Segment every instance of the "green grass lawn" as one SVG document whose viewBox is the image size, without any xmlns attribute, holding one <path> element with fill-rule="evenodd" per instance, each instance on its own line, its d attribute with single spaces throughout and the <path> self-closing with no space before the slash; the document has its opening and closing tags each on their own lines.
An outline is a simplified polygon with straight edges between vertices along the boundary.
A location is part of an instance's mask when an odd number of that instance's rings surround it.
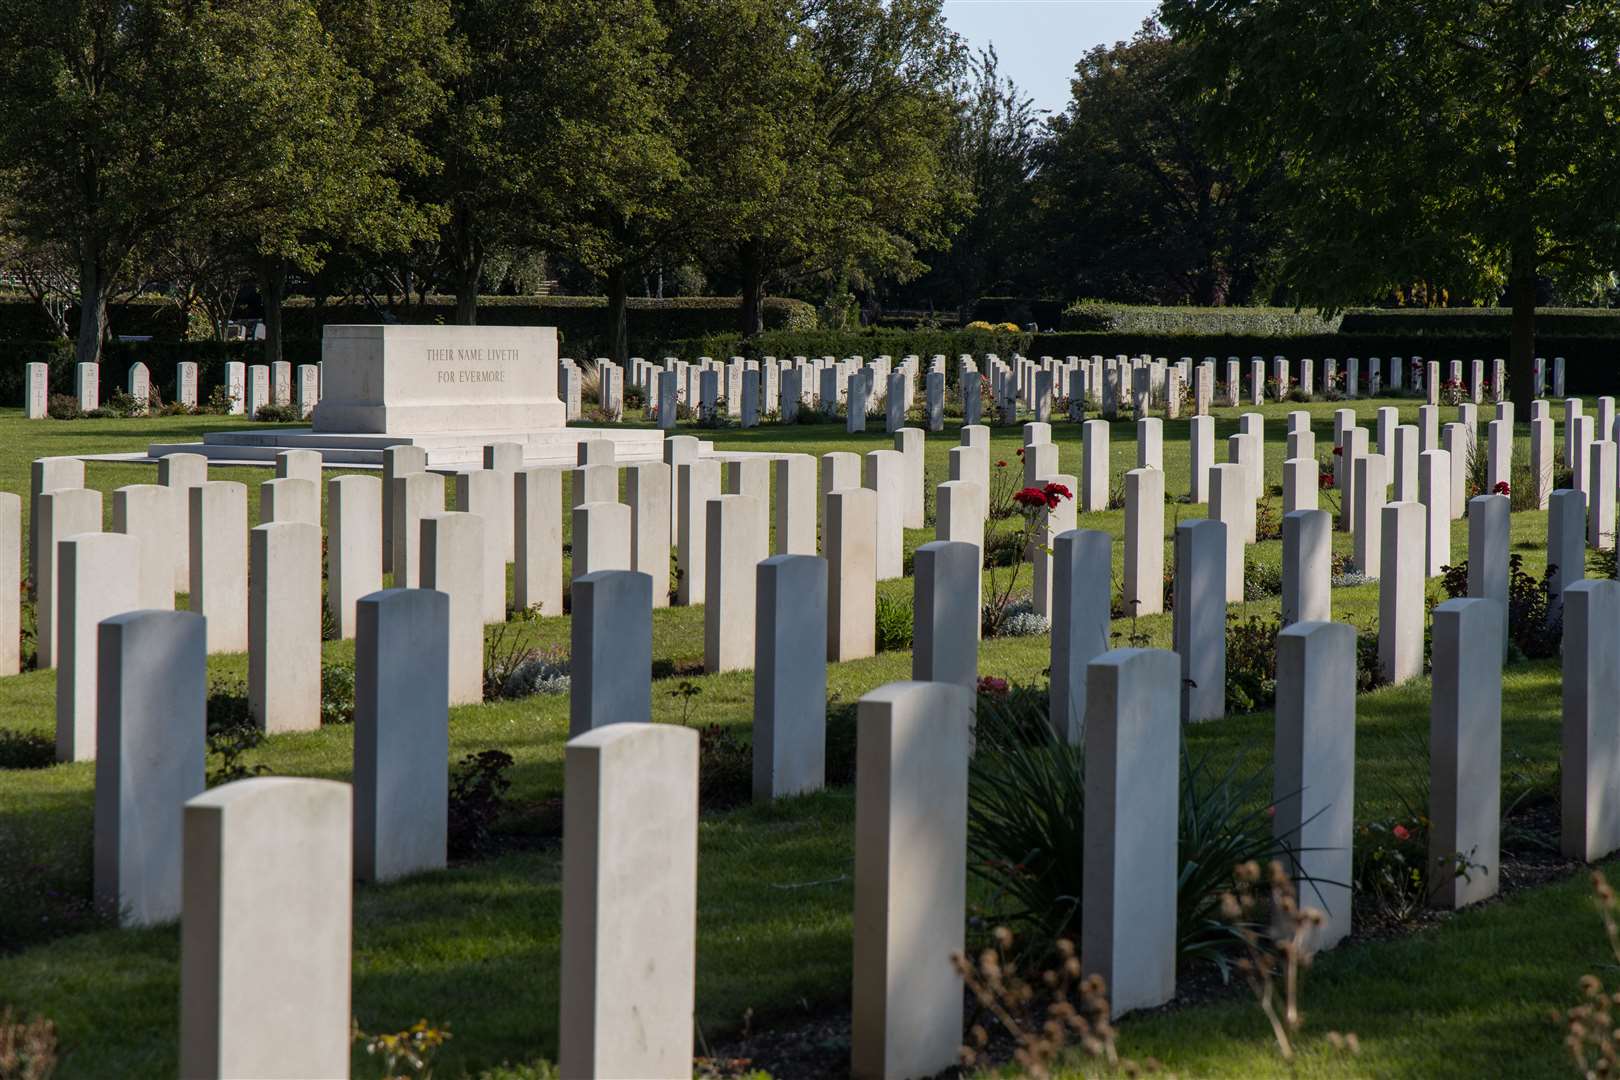
<svg viewBox="0 0 1620 1080">
<path fill-rule="evenodd" d="M 554 830 L 567 718 L 566 697 L 540 697 L 452 709 L 451 758 L 495 746 L 515 757 L 503 853 L 387 886 L 357 887 L 354 910 L 354 1014 L 367 1031 L 397 1030 L 422 1017 L 452 1026 L 437 1075 L 452 1076 L 555 1057 L 560 853 Z M 1322 959 L 1307 981 L 1308 1049 L 1298 1071 L 1308 1075 L 1556 1075 L 1565 1069 L 1550 1010 L 1574 1003 L 1577 976 L 1610 962 L 1582 879 L 1526 891 L 1397 942 L 1354 942 Z M 178 934 L 174 926 L 126 933 L 99 926 L 89 913 L 93 765 L 0 772 L 0 1003 L 51 1016 L 61 1029 L 64 1077 L 173 1075 L 176 1063 Z M 750 1012 L 754 1029 L 848 1004 L 854 791 L 845 787 L 768 806 L 704 814 L 700 834 L 697 1021 L 710 1042 L 737 1032 Z M 1240 998 L 1125 1022 L 1121 1046 L 1126 1054 L 1156 1056 L 1182 1075 L 1251 1075 L 1281 1071 L 1260 1011 Z M 747 739 L 752 709 L 751 674 L 677 675 L 702 657 L 702 609 L 673 608 L 654 612 L 654 718 L 721 725 Z M 31 423 L 6 409 L 0 413 L 0 488 L 26 497 L 29 460 L 48 454 L 127 451 L 246 423 L 214 417 Z M 1362 696 L 1357 727 L 1357 818 L 1364 821 L 1398 814 L 1414 767 L 1410 733 L 1427 725 L 1428 683 L 1419 680 Z M 1516 783 L 1548 786 L 1557 775 L 1560 695 L 1555 661 L 1510 668 L 1504 687 L 1504 756 Z M 352 762 L 351 730 L 333 727 L 272 738 L 249 758 L 279 774 L 348 779 Z M 695 431 L 722 450 L 864 451 L 892 445 L 883 433 L 847 435 L 836 425 Z M 54 672 L 0 679 L 0 730 L 43 734 L 53 731 Z M 1259 767 L 1269 758 L 1273 718 L 1262 712 L 1193 728 L 1189 742 L 1227 757 L 1243 751 Z M 1023 683 L 1040 682 L 1050 658 L 1048 637 L 985 641 L 979 670 Z M 909 653 L 890 652 L 829 668 L 829 696 L 844 703 L 910 672 Z M 1307 407 L 1324 454 L 1335 404 L 1264 406 L 1268 479 L 1280 478 L 1285 413 Z M 1513 548 L 1537 576 L 1545 562 L 1545 515 L 1528 511 L 1513 516 Z M 1188 486 L 1187 424 L 1165 423 L 1166 491 L 1175 500 Z M 1334 590 L 1334 616 L 1369 629 L 1376 622 L 1376 584 Z M 92 462 L 86 483 L 104 490 L 154 479 L 154 466 Z M 568 619 L 510 623 L 509 639 L 567 646 Z M 1314 1037 L 1330 1029 L 1357 1031 L 1364 1053 L 1352 1062 L 1328 1057 Z M 927 489 L 945 479 L 956 426 L 927 440 Z M 1110 441 L 1115 485 L 1135 461 L 1134 426 L 1119 422 Z M 1168 648 L 1169 618 L 1160 614 L 1114 627 Z M 1054 424 L 1065 473 L 1080 471 L 1079 428 Z M 1019 430 L 995 428 L 991 458 L 1016 462 Z M 1081 514 L 1080 526 L 1123 534 L 1123 513 Z M 245 677 L 245 656 L 211 657 L 211 677 Z M 264 468 L 218 468 L 210 475 L 255 484 L 271 474 Z M 1397 404 L 1411 423 L 1418 401 L 1352 402 L 1368 426 L 1378 405 Z M 1167 537 L 1178 519 L 1203 516 L 1204 507 L 1177 502 L 1166 508 Z M 1279 601 L 1273 597 L 1233 607 L 1238 613 L 1275 617 Z M 1272 540 L 1250 549 L 1256 561 L 1278 563 L 1281 545 Z M 1239 410 L 1219 410 L 1217 438 L 1233 433 Z M 910 579 L 882 584 L 883 595 L 910 598 Z M 328 660 L 352 659 L 351 643 L 328 642 Z M 378 1075 L 379 1066 L 356 1051 L 356 1076 Z M 1454 558 L 1466 555 L 1466 521 L 1453 534 Z M 908 532 L 907 550 L 933 538 L 930 529 Z M 674 693 L 683 680 L 701 691 L 689 700 Z"/>
</svg>

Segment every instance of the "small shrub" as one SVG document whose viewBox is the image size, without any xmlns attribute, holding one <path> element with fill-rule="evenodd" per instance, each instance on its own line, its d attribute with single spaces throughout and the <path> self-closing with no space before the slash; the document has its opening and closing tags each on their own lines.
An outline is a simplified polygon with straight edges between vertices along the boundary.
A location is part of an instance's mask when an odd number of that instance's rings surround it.
<svg viewBox="0 0 1620 1080">
<path fill-rule="evenodd" d="M 699 728 L 699 803 L 705 809 L 725 809 L 748 802 L 752 796 L 752 746 L 740 739 L 731 727 L 712 723 Z"/>
<path fill-rule="evenodd" d="M 1255 601 L 1274 596 L 1280 596 L 1282 592 L 1282 567 L 1246 558 L 1244 568 L 1244 597 L 1246 601 Z"/>
<path fill-rule="evenodd" d="M 504 774 L 515 763 L 510 755 L 498 749 L 489 749 L 464 756 L 451 773 L 448 804 L 449 853 L 456 858 L 469 858 L 483 853 L 490 847 L 493 824 L 503 808 L 510 781 Z"/>
<path fill-rule="evenodd" d="M 74 395 L 64 394 L 51 394 L 47 400 L 47 415 L 50 419 L 61 420 L 73 420 L 82 418 L 84 414 L 78 398 Z"/>
<path fill-rule="evenodd" d="M 124 418 L 145 415 L 148 404 L 122 390 L 115 390 L 101 405 L 101 411 L 112 417 Z"/>
<path fill-rule="evenodd" d="M 567 694 L 571 686 L 570 661 L 568 655 L 558 646 L 551 646 L 543 650 L 534 651 L 514 669 L 501 688 L 500 697 L 509 699 L 541 694 Z"/>
<path fill-rule="evenodd" d="M 1357 638 L 1357 694 L 1365 693 L 1385 683 L 1379 651 L 1378 635 L 1376 629 L 1360 629 Z"/>
<path fill-rule="evenodd" d="M 1523 556 L 1516 553 L 1509 556 L 1508 633 L 1510 644 L 1524 657 L 1532 659 L 1550 658 L 1559 654 L 1562 643 L 1562 618 L 1552 613 L 1551 575 L 1556 572 L 1556 566 L 1548 566 L 1542 579 L 1538 580 L 1522 569 Z M 1467 597 L 1468 561 L 1442 567 L 1441 586 L 1449 598 Z"/>
<path fill-rule="evenodd" d="M 236 402 L 236 397 L 230 393 L 226 385 L 217 385 L 210 392 L 200 411 L 207 414 L 218 415 L 225 415 L 229 413 Z"/>
<path fill-rule="evenodd" d="M 1255 513 L 1256 541 L 1281 540 L 1281 515 L 1277 505 L 1266 499 L 1261 499 L 1256 502 Z"/>
<path fill-rule="evenodd" d="M 447 1024 L 442 1027 L 433 1026 L 425 1019 L 421 1019 L 400 1032 L 371 1035 L 361 1030 L 356 1021 L 352 1035 L 353 1041 L 363 1042 L 368 1055 L 383 1060 L 384 1075 L 392 1080 L 403 1080 L 407 1070 L 430 1078 L 432 1071 L 432 1058 L 451 1036 Z"/>
<path fill-rule="evenodd" d="M 17 770 L 45 768 L 55 764 L 55 742 L 50 737 L 36 733 L 0 729 L 0 770 L 9 769 Z"/>
<path fill-rule="evenodd" d="M 209 730 L 207 737 L 207 752 L 210 759 L 217 759 L 217 764 L 207 772 L 205 780 L 208 787 L 214 787 L 270 772 L 269 767 L 262 763 L 246 764 L 243 759 L 247 753 L 260 747 L 266 739 L 263 733 L 252 721 L 244 723 L 234 723 Z"/>
<path fill-rule="evenodd" d="M 353 724 L 355 709 L 355 671 L 351 665 L 340 663 L 323 663 L 321 670 L 320 720 L 322 725 Z"/>
<path fill-rule="evenodd" d="M 1256 712 L 1270 707 L 1275 703 L 1276 683 L 1276 640 L 1281 629 L 1280 620 L 1269 620 L 1253 615 L 1241 621 L 1235 615 L 1229 617 L 1226 634 L 1226 679 L 1225 708 L 1229 715 Z"/>
<path fill-rule="evenodd" d="M 914 629 L 914 614 L 912 605 L 907 598 L 885 594 L 878 594 L 875 611 L 877 648 L 881 651 L 899 651 L 909 649 L 913 643 Z"/>
<path fill-rule="evenodd" d="M 1033 601 L 1029 599 L 1020 599 L 1008 605 L 995 635 L 997 637 L 1012 637 L 1035 636 L 1049 632 L 1050 620 L 1034 611 Z"/>
<path fill-rule="evenodd" d="M 295 405 L 289 405 L 268 403 L 259 406 L 254 415 L 254 419 L 261 422 L 269 422 L 282 423 L 299 422 L 305 420 Z"/>
</svg>

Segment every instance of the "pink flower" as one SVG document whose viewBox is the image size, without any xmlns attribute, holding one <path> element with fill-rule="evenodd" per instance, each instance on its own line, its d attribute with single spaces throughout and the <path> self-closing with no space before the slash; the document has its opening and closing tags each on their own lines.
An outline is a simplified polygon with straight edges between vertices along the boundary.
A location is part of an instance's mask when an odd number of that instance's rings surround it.
<svg viewBox="0 0 1620 1080">
<path fill-rule="evenodd" d="M 1411 833 L 1404 825 L 1396 824 L 1392 830 L 1393 834 L 1397 839 L 1406 840 L 1410 838 Z"/>
<path fill-rule="evenodd" d="M 1003 694 L 1008 693 L 1009 685 L 1006 680 L 990 676 L 980 676 L 977 685 L 978 693 Z"/>
</svg>

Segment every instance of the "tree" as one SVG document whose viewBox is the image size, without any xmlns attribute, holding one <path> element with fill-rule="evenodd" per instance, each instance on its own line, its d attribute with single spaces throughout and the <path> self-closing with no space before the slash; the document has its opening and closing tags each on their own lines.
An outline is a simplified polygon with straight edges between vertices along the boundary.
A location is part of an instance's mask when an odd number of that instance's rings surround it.
<svg viewBox="0 0 1620 1080">
<path fill-rule="evenodd" d="M 914 288 L 940 287 L 948 291 L 963 321 L 969 318 L 974 300 L 986 293 L 1017 290 L 1025 277 L 1032 243 L 1032 184 L 1042 132 L 1040 113 L 1010 78 L 1002 78 L 994 47 L 983 51 L 971 62 L 972 81 L 959 90 L 959 109 L 947 155 L 951 171 L 965 181 L 973 198 L 972 209 L 946 251 L 925 253 L 930 270 Z"/>
<path fill-rule="evenodd" d="M 423 197 L 445 208 L 440 247 L 457 295 L 457 322 L 473 325 L 485 259 L 496 246 L 562 246 L 578 257 L 590 258 L 589 240 L 576 223 L 607 206 L 634 218 L 681 168 L 663 118 L 672 89 L 663 29 L 651 0 L 453 0 L 451 33 L 467 59 L 466 69 L 450 80 L 448 107 L 429 131 L 429 146 L 445 167 L 425 188 Z"/>
<path fill-rule="evenodd" d="M 315 137 L 328 117 L 305 95 L 327 62 L 321 26 L 311 7 L 296 0 L 227 0 L 211 4 L 185 0 L 81 0 L 66 6 L 46 0 L 0 0 L 0 176 L 0 184 L 15 209 L 17 230 L 38 245 L 59 245 L 72 259 L 78 279 L 79 316 L 76 351 L 79 362 L 97 361 L 106 328 L 106 302 L 115 283 L 129 278 L 133 260 L 158 237 L 197 209 L 277 165 L 276 145 Z"/>
<path fill-rule="evenodd" d="M 1161 11 L 1167 25 L 1190 44 L 1189 71 L 1206 119 L 1253 171 L 1279 167 L 1283 179 L 1275 193 L 1291 233 L 1281 277 L 1299 300 L 1337 306 L 1364 300 L 1406 280 L 1426 280 L 1483 300 L 1504 296 L 1512 306 L 1511 386 L 1519 401 L 1530 397 L 1536 290 L 1543 274 L 1565 281 L 1592 277 L 1614 266 L 1620 251 L 1620 157 L 1614 153 L 1620 97 L 1620 1 L 1438 0 L 1418 5 L 1370 5 L 1358 0 L 1166 0 Z"/>
<path fill-rule="evenodd" d="M 762 299 L 770 282 L 798 278 L 838 279 L 855 269 L 907 278 L 924 270 L 918 251 L 946 247 L 951 230 L 972 203 L 968 181 L 952 169 L 946 152 L 956 111 L 956 90 L 967 63 L 965 49 L 944 22 L 938 0 L 797 0 L 792 12 L 796 27 L 787 47 L 799 59 L 788 107 L 777 112 L 778 136 L 787 166 L 737 205 L 735 259 L 742 284 L 740 327 L 747 334 L 763 330 Z"/>
<path fill-rule="evenodd" d="M 1049 122 L 1049 136 L 1037 153 L 1040 167 L 1035 198 L 1043 267 L 1055 275 L 1049 287 L 1063 295 L 1170 304 L 1224 305 L 1251 301 L 1276 239 L 1262 204 L 1274 171 L 1260 168 L 1241 176 L 1203 136 L 1196 110 L 1178 96 L 1174 81 L 1186 60 L 1186 49 L 1150 18 L 1130 41 L 1091 49 L 1076 65 L 1069 108 Z"/>
</svg>

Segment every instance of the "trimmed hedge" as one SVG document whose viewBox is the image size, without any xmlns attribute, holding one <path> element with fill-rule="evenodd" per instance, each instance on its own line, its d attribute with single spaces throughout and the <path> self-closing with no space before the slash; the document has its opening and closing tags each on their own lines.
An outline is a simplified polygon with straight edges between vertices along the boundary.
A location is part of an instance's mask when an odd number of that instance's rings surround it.
<svg viewBox="0 0 1620 1080">
<path fill-rule="evenodd" d="M 897 358 L 914 353 L 925 359 L 942 353 L 951 361 L 964 352 L 977 356 L 992 351 L 1005 358 L 1017 351 L 1029 355 L 1037 335 L 994 331 L 908 330 L 885 328 L 869 328 L 857 331 L 768 332 L 746 340 L 736 334 L 710 335 L 674 343 L 668 353 L 648 354 L 649 360 L 672 354 L 685 360 L 704 355 L 722 359 L 735 355 L 756 358 L 767 355 L 783 358 L 801 355 L 845 357 L 857 354 L 867 358 L 886 354 Z M 947 364 L 947 372 L 954 374 L 954 364 Z"/>
<path fill-rule="evenodd" d="M 1234 307 L 1211 308 L 1134 306 L 1086 300 L 1070 304 L 1063 312 L 1062 326 L 1065 331 L 1109 333 L 1135 335 L 1233 335 L 1249 337 L 1291 336 L 1332 333 L 1341 329 L 1339 317 L 1325 318 L 1314 312 L 1297 312 L 1290 308 Z"/>
<path fill-rule="evenodd" d="M 588 359 L 608 352 L 607 300 L 603 297 L 481 297 L 477 316 L 479 324 L 557 326 L 564 355 Z M 664 351 L 671 342 L 731 331 L 737 324 L 740 301 L 737 297 L 693 297 L 658 300 L 631 297 L 627 303 L 626 321 L 632 351 L 639 354 Z M 315 305 L 306 298 L 293 298 L 284 307 L 283 328 L 289 347 L 318 347 L 324 325 L 380 322 L 377 312 L 367 305 Z M 763 314 L 767 330 L 812 329 L 816 324 L 815 308 L 801 301 L 775 297 L 765 299 Z M 425 304 L 400 305 L 388 313 L 406 324 L 454 324 L 455 298 L 430 296 Z"/>
<path fill-rule="evenodd" d="M 1346 312 L 1340 327 L 1341 333 L 1376 333 L 1425 336 L 1470 334 L 1507 336 L 1511 327 L 1511 310 L 1506 308 L 1449 308 L 1445 309 L 1356 309 Z M 1538 341 L 1544 334 L 1557 337 L 1596 336 L 1620 338 L 1620 310 L 1589 308 L 1537 308 L 1536 327 Z"/>
</svg>

